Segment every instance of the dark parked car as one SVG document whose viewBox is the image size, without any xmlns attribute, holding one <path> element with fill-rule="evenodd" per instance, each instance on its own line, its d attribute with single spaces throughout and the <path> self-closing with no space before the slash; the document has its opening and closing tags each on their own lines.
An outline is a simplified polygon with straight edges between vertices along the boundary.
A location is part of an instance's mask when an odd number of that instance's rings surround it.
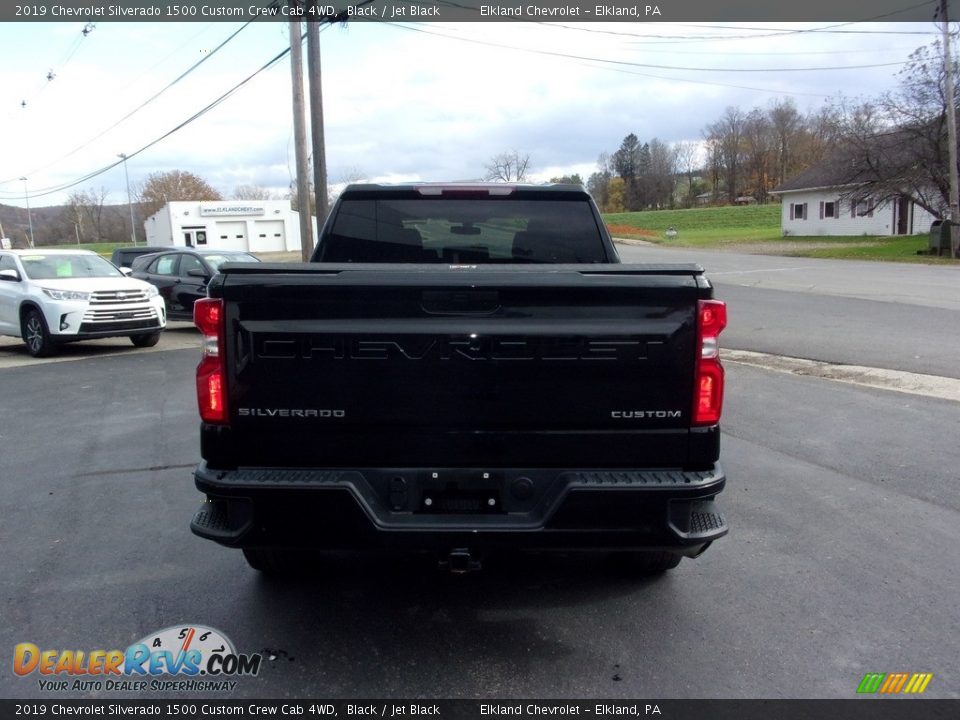
<svg viewBox="0 0 960 720">
<path fill-rule="evenodd" d="M 199 250 L 180 248 L 156 253 L 138 258 L 133 269 L 132 277 L 147 281 L 157 287 L 165 303 L 168 318 L 192 320 L 194 301 L 207 296 L 207 283 L 218 271 L 219 266 L 226 262 L 260 262 L 257 258 L 245 252 L 230 250 Z"/>
<path fill-rule="evenodd" d="M 119 268 L 128 268 L 132 267 L 133 261 L 137 258 L 144 255 L 163 251 L 171 249 L 169 247 L 145 246 L 133 246 L 127 247 L 115 248 L 112 253 L 111 262 Z"/>
</svg>

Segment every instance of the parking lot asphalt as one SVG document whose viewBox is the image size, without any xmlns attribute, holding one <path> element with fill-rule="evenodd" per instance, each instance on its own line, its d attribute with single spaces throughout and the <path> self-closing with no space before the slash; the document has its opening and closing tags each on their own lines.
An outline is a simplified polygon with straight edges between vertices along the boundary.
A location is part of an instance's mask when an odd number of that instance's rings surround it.
<svg viewBox="0 0 960 720">
<path fill-rule="evenodd" d="M 16 643 L 31 642 L 43 648 L 119 649 L 158 629 L 184 623 L 201 623 L 224 631 L 241 651 L 264 653 L 264 668 L 256 678 L 241 679 L 231 697 L 766 697 L 851 697 L 866 671 L 934 672 L 926 697 L 960 697 L 960 634 L 955 632 L 960 540 L 954 439 L 960 404 L 730 365 L 722 459 L 730 481 L 720 500 L 732 530 L 703 556 L 658 579 L 637 579 L 591 558 L 500 557 L 480 573 L 459 578 L 440 573 L 426 560 L 342 557 L 320 562 L 300 580 L 267 580 L 248 568 L 239 553 L 192 536 L 187 525 L 201 498 L 192 485 L 191 470 L 199 456 L 193 377 L 195 350 L 129 353 L 5 369 L 0 465 L 3 469 L 0 535 L 0 649 L 9 653 Z M 0 672 L 0 697 L 51 698 L 34 677 L 18 677 Z M 131 697 L 129 692 L 77 692 L 71 697 Z"/>
<path fill-rule="evenodd" d="M 200 341 L 196 330 L 192 323 L 183 321 L 170 322 L 163 334 L 161 343 L 152 348 L 136 349 L 126 337 L 107 338 L 70 343 L 60 346 L 56 355 L 46 358 L 30 358 L 22 339 L 0 335 L 0 369 L 24 366 L 33 366 L 48 363 L 57 363 L 89 358 L 99 358 L 149 352 L 159 352 L 177 349 L 200 347 Z"/>
<path fill-rule="evenodd" d="M 722 459 L 729 483 L 720 500 L 732 532 L 698 558 L 657 579 L 638 579 L 593 558 L 528 556 L 496 558 L 480 574 L 447 576 L 423 558 L 325 557 L 300 579 L 268 580 L 248 568 L 239 553 L 192 536 L 188 523 L 200 500 L 190 476 L 200 454 L 193 376 L 199 353 L 197 332 L 186 323 L 171 326 L 155 349 L 136 349 L 124 339 L 68 345 L 51 361 L 29 359 L 18 340 L 0 340 L 3 390 L 0 413 L 0 653 L 23 641 L 46 648 L 117 649 L 170 625 L 203 624 L 223 630 L 241 651 L 263 653 L 265 666 L 257 677 L 242 679 L 230 697 L 362 697 L 851 698 L 866 672 L 932 672 L 926 698 L 960 698 L 956 599 L 960 594 L 960 503 L 956 492 L 960 403 L 729 363 Z M 729 347 L 866 364 L 954 377 L 957 335 L 940 326 L 945 308 L 935 303 L 877 301 L 837 294 L 717 281 L 735 311 L 723 342 Z M 34 677 L 20 677 L 0 671 L 0 697 L 51 698 Z M 138 697 L 130 692 L 73 691 L 63 697 Z M 880 331 L 900 341 L 900 351 Z"/>
</svg>

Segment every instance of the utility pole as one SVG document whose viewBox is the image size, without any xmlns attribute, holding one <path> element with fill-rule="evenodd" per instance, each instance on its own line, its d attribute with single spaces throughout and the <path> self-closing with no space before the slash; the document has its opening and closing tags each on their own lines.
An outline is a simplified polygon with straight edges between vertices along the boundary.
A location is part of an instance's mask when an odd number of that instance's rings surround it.
<svg viewBox="0 0 960 720">
<path fill-rule="evenodd" d="M 309 172 L 306 148 L 305 112 L 303 87 L 302 46 L 301 23 L 299 19 L 290 19 L 289 24 L 291 55 L 291 70 L 293 103 L 298 209 L 301 245 L 301 258 L 303 262 L 308 261 L 313 247 L 313 239 L 310 206 L 309 181 Z M 298 0 L 290 0 L 291 9 L 298 8 Z"/>
<path fill-rule="evenodd" d="M 126 181 L 126 187 L 128 198 L 128 204 L 130 216 L 131 232 L 131 242 L 135 247 L 136 245 L 135 220 L 132 205 L 132 198 L 130 188 L 129 178 L 127 166 L 127 155 L 122 153 L 117 157 L 122 158 L 123 162 Z"/>
<path fill-rule="evenodd" d="M 951 244 L 951 255 L 955 260 L 960 254 L 960 229 L 957 225 L 960 220 L 960 181 L 958 181 L 957 152 L 957 138 L 956 115 L 954 99 L 954 83 L 952 54 L 950 43 L 949 23 L 947 11 L 948 0 L 940 0 L 939 12 L 943 24 L 942 29 L 945 72 L 945 86 L 948 139 L 949 177 L 950 188 L 949 192 Z"/>
<path fill-rule="evenodd" d="M 25 177 L 18 178 L 24 182 L 25 199 L 28 216 L 30 246 L 31 248 L 35 247 L 34 240 L 34 235 L 32 221 L 32 216 L 29 201 L 29 195 L 27 185 L 27 178 Z"/>
<path fill-rule="evenodd" d="M 323 110 L 320 41 L 320 24 L 316 18 L 320 18 L 320 0 L 311 0 L 314 20 L 307 20 L 308 66 L 314 172 L 315 207 L 318 233 L 328 213 L 328 199 Z"/>
</svg>

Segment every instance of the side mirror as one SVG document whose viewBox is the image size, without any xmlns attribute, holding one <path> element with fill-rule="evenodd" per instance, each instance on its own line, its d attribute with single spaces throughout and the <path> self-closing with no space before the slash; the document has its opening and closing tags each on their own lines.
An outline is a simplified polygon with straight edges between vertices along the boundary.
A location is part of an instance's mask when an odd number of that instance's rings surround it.
<svg viewBox="0 0 960 720">
<path fill-rule="evenodd" d="M 210 276 L 205 270 L 197 268 L 192 269 L 188 270 L 188 275 L 192 277 L 197 277 L 202 278 L 205 280 L 209 280 Z"/>
<path fill-rule="evenodd" d="M 8 281 L 19 282 L 21 279 L 19 274 L 16 270 L 10 269 L 6 269 L 4 270 L 0 270 L 0 280 L 4 281 Z"/>
<path fill-rule="evenodd" d="M 128 277 L 132 275 L 132 269 L 128 267 L 121 267 L 118 269 L 122 272 L 121 273 Z"/>
</svg>

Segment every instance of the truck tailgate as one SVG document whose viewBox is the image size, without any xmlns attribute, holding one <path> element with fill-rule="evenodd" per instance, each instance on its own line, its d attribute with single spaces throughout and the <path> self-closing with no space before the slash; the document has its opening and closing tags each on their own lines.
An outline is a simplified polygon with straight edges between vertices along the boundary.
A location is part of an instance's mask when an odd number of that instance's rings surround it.
<svg viewBox="0 0 960 720">
<path fill-rule="evenodd" d="M 689 465 L 697 300 L 710 294 L 699 267 L 691 265 L 536 266 L 314 265 L 224 266 L 210 293 L 225 298 L 229 427 L 206 441 L 205 457 L 216 465 L 217 443 L 229 443 L 232 464 L 253 465 L 282 458 L 293 467 L 490 466 L 492 456 L 503 466 L 628 467 Z"/>
</svg>

